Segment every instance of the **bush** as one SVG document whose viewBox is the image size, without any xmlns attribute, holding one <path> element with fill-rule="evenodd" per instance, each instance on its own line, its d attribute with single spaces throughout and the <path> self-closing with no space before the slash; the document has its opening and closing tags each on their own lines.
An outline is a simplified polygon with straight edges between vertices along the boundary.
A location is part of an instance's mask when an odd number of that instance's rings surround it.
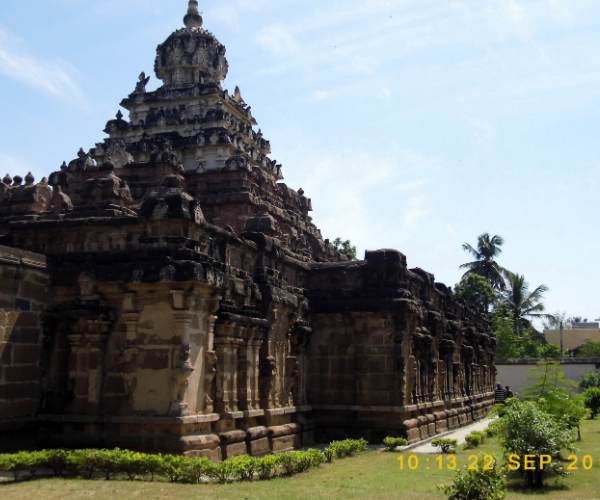
<svg viewBox="0 0 600 500">
<path fill-rule="evenodd" d="M 485 432 L 486 437 L 490 438 L 495 436 L 497 435 L 502 431 L 504 424 L 503 420 L 500 418 L 492 421 L 488 426 L 484 432 Z"/>
<path fill-rule="evenodd" d="M 591 387 L 586 389 L 583 394 L 585 407 L 590 410 L 592 420 L 600 411 L 600 387 Z"/>
<path fill-rule="evenodd" d="M 567 472 L 556 459 L 560 454 L 561 448 L 574 452 L 573 433 L 564 420 L 557 418 L 541 409 L 539 405 L 533 402 L 524 402 L 514 399 L 507 404 L 506 413 L 503 419 L 505 424 L 502 431 L 499 435 L 501 445 L 504 449 L 506 458 L 517 458 L 520 465 L 514 473 L 524 475 L 529 486 L 542 488 L 545 477 L 549 474 L 564 476 Z M 532 469 L 525 469 L 525 455 L 534 456 Z M 549 457 L 550 462 L 542 463 L 542 456 Z"/>
<path fill-rule="evenodd" d="M 14 479 L 17 480 L 23 471 L 28 471 L 32 477 L 36 475 L 38 468 L 45 466 L 45 456 L 44 452 L 17 452 L 19 453 L 12 454 L 0 455 L 0 470 L 8 472 L 12 472 Z"/>
<path fill-rule="evenodd" d="M 217 465 L 205 458 L 188 458 L 182 478 L 184 482 L 194 484 L 201 484 L 207 479 L 215 477 Z"/>
<path fill-rule="evenodd" d="M 220 464 L 216 464 L 214 470 L 213 474 L 213 478 L 220 484 L 224 484 L 231 481 L 234 477 L 237 471 L 235 469 L 233 464 L 228 460 L 226 460 Z"/>
<path fill-rule="evenodd" d="M 160 474 L 163 466 L 163 456 L 160 454 L 156 455 L 148 454 L 141 454 L 139 463 L 140 471 L 140 475 L 145 476 L 150 475 L 152 481 L 154 481 L 154 477 L 156 474 Z"/>
<path fill-rule="evenodd" d="M 389 451 L 390 452 L 394 451 L 396 447 L 404 446 L 408 446 L 408 441 L 406 439 L 402 438 L 393 437 L 387 436 L 383 441 L 383 446 L 385 447 L 385 451 Z"/>
<path fill-rule="evenodd" d="M 481 443 L 484 443 L 486 435 L 485 435 L 484 431 L 476 430 L 475 430 L 471 432 L 471 434 L 480 436 L 481 438 Z"/>
<path fill-rule="evenodd" d="M 465 449 L 472 449 L 478 447 L 481 443 L 482 442 L 481 437 L 479 434 L 472 433 L 465 436 L 465 438 L 466 444 Z"/>
<path fill-rule="evenodd" d="M 167 478 L 172 483 L 178 483 L 187 473 L 188 458 L 184 456 L 164 455 L 162 458 L 162 466 L 160 469 L 159 474 Z"/>
<path fill-rule="evenodd" d="M 432 439 L 431 443 L 433 447 L 440 448 L 440 453 L 448 453 L 458 445 L 458 441 L 455 439 L 437 438 L 433 440 Z"/>
<path fill-rule="evenodd" d="M 68 458 L 68 466 L 78 471 L 83 472 L 86 479 L 91 479 L 94 473 L 100 470 L 100 469 L 104 463 L 104 458 L 102 452 L 104 450 L 86 449 L 81 450 L 77 450 L 71 453 Z"/>
<path fill-rule="evenodd" d="M 581 375 L 581 380 L 579 383 L 579 388 L 583 391 L 591 387 L 600 387 L 600 374 L 590 369 L 588 373 Z"/>
<path fill-rule="evenodd" d="M 347 456 L 352 456 L 367 449 L 368 442 L 362 438 L 358 440 L 348 439 L 341 441 L 335 441 L 331 442 L 325 453 L 328 462 L 331 462 L 333 458 L 343 458 Z"/>
<path fill-rule="evenodd" d="M 448 500 L 501 500 L 505 498 L 506 494 L 506 482 L 503 476 L 496 468 L 496 461 L 495 458 L 491 469 L 485 469 L 482 467 L 475 470 L 468 470 L 464 473 L 460 468 L 456 472 L 456 476 L 453 484 L 449 486 L 441 485 L 437 489 L 447 495 Z M 479 463 L 488 463 L 483 454 L 480 458 Z"/>
<path fill-rule="evenodd" d="M 254 457 L 246 455 L 239 455 L 226 460 L 226 461 L 231 469 L 232 474 L 235 479 L 239 479 L 243 481 L 252 481 L 257 470 L 258 460 Z"/>
<path fill-rule="evenodd" d="M 272 477 L 280 463 L 280 457 L 277 455 L 268 455 L 258 459 L 257 464 L 256 471 L 260 480 L 264 480 L 269 479 Z"/>
<path fill-rule="evenodd" d="M 66 471 L 69 466 L 69 458 L 72 452 L 70 450 L 60 449 L 55 449 L 53 450 L 47 450 L 43 451 L 45 457 L 44 460 L 44 466 L 51 468 L 55 476 L 60 476 Z"/>
</svg>

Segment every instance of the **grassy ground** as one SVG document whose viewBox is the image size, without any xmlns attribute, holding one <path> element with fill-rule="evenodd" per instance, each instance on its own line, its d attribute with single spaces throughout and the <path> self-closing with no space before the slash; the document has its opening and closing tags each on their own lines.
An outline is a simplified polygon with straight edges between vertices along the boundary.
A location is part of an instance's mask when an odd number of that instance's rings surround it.
<svg viewBox="0 0 600 500">
<path fill-rule="evenodd" d="M 161 483 L 94 480 L 90 481 L 78 480 L 46 479 L 0 484 L 0 500 L 72 500 L 77 499 L 110 500 L 124 499 L 163 500 L 184 500 L 208 497 L 212 499 L 243 500 L 277 499 L 282 500 L 351 500 L 355 499 L 384 500 L 400 498 L 410 500 L 443 500 L 444 496 L 435 489 L 439 483 L 452 483 L 454 473 L 448 469 L 438 470 L 437 455 L 418 454 L 419 467 L 412 471 L 405 465 L 405 470 L 401 471 L 398 460 L 399 453 L 384 453 L 369 451 L 358 457 L 336 461 L 331 465 L 324 465 L 303 475 L 262 482 L 221 485 L 184 485 Z M 579 466 L 584 455 L 591 455 L 595 461 L 592 470 L 585 470 L 581 467 L 557 486 L 538 492 L 521 489 L 512 485 L 507 498 L 511 500 L 542 498 L 549 500 L 560 499 L 600 499 L 600 420 L 584 421 L 582 427 L 582 441 L 578 443 Z M 456 453 L 457 464 L 461 467 L 468 463 L 468 457 L 478 452 L 460 449 Z M 488 440 L 480 449 L 501 456 L 500 447 Z M 412 454 L 406 451 L 405 460 Z M 449 460 L 444 456 L 444 466 Z"/>
</svg>

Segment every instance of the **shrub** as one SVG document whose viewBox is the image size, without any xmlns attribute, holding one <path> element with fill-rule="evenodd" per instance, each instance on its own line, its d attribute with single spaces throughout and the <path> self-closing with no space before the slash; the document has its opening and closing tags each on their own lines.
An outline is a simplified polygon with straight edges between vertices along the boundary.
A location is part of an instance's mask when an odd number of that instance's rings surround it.
<svg viewBox="0 0 600 500">
<path fill-rule="evenodd" d="M 127 460 L 125 455 L 127 451 L 117 448 L 113 450 L 101 449 L 103 450 L 98 450 L 99 464 L 99 470 L 105 473 L 105 479 L 110 480 L 114 476 L 120 473 Z"/>
<path fill-rule="evenodd" d="M 472 433 L 465 436 L 466 445 L 465 447 L 466 449 L 470 449 L 478 447 L 481 443 L 481 435 Z"/>
<path fill-rule="evenodd" d="M 148 454 L 141 454 L 140 461 L 139 460 L 140 474 L 143 476 L 150 475 L 152 481 L 154 481 L 154 477 L 156 474 L 160 474 L 163 466 L 163 456 L 160 454 L 156 455 Z"/>
<path fill-rule="evenodd" d="M 588 374 L 581 374 L 581 380 L 579 383 L 579 388 L 583 391 L 591 387 L 600 387 L 600 374 L 590 369 Z"/>
<path fill-rule="evenodd" d="M 305 452 L 309 458 L 311 463 L 311 467 L 317 467 L 324 463 L 326 460 L 324 453 L 316 449 L 310 449 Z"/>
<path fill-rule="evenodd" d="M 72 452 L 70 450 L 60 449 L 56 449 L 52 450 L 46 450 L 41 453 L 44 453 L 44 465 L 52 470 L 54 474 L 58 476 L 62 475 L 69 465 L 69 458 Z"/>
<path fill-rule="evenodd" d="M 240 455 L 231 458 L 226 461 L 231 469 L 234 478 L 244 481 L 252 481 L 257 470 L 257 459 L 247 455 Z"/>
<path fill-rule="evenodd" d="M 341 441 L 332 441 L 327 449 L 326 447 L 326 458 L 331 452 L 331 457 L 326 459 L 329 463 L 334 458 L 342 458 L 348 456 L 352 456 L 357 453 L 364 451 L 368 445 L 367 441 L 361 438 L 360 440 L 348 439 Z"/>
<path fill-rule="evenodd" d="M 484 431 L 487 437 L 492 437 L 498 435 L 502 430 L 504 425 L 504 421 L 500 418 L 492 421 L 488 426 L 485 431 Z"/>
<path fill-rule="evenodd" d="M 475 435 L 480 437 L 480 441 L 482 445 L 485 441 L 485 438 L 486 436 L 484 432 L 484 431 L 475 430 L 470 433 L 473 435 Z"/>
<path fill-rule="evenodd" d="M 78 471 L 83 471 L 85 479 L 91 479 L 94 473 L 98 471 L 104 463 L 104 458 L 101 450 L 89 449 L 83 449 L 81 450 L 77 450 L 71 453 L 68 458 L 68 465 Z"/>
<path fill-rule="evenodd" d="M 185 483 L 200 484 L 206 479 L 215 477 L 215 473 L 217 465 L 205 458 L 189 458 L 187 461 L 182 478 Z"/>
<path fill-rule="evenodd" d="M 236 471 L 232 463 L 230 463 L 230 460 L 226 460 L 220 464 L 216 464 L 214 468 L 213 474 L 213 478 L 220 484 L 226 483 L 232 480 L 236 473 Z"/>
<path fill-rule="evenodd" d="M 591 387 L 586 389 L 583 394 L 585 407 L 590 410 L 592 420 L 600 411 L 600 387 Z"/>
<path fill-rule="evenodd" d="M 172 483 L 177 483 L 186 475 L 188 458 L 184 456 L 164 455 L 162 458 L 162 466 L 160 470 L 160 474 L 168 479 Z"/>
<path fill-rule="evenodd" d="M 514 399 L 508 403 L 505 416 L 503 418 L 505 424 L 502 431 L 499 435 L 501 445 L 504 449 L 506 458 L 517 458 L 520 465 L 515 472 L 524 475 L 529 486 L 541 488 L 547 474 L 566 475 L 567 471 L 562 468 L 556 457 L 560 455 L 560 449 L 574 451 L 572 431 L 564 420 L 559 419 L 541 409 L 535 402 L 524 402 Z M 534 456 L 532 469 L 525 469 L 525 455 Z M 549 457 L 550 462 L 542 463 L 542 456 Z"/>
<path fill-rule="evenodd" d="M 32 477 L 36 475 L 38 468 L 45 466 L 45 456 L 43 452 L 17 452 L 19 453 L 12 454 L 0 455 L 0 470 L 8 472 L 12 472 L 14 479 L 17 480 L 23 471 L 28 471 Z"/>
<path fill-rule="evenodd" d="M 455 439 L 437 438 L 431 441 L 432 446 L 439 448 L 441 453 L 448 453 L 458 445 L 458 441 Z"/>
<path fill-rule="evenodd" d="M 393 437 L 387 436 L 383 441 L 383 446 L 385 447 L 385 451 L 390 451 L 390 452 L 394 451 L 396 447 L 402 446 L 406 446 L 408 445 L 408 441 L 407 440 L 403 438 Z"/>
<path fill-rule="evenodd" d="M 268 455 L 257 459 L 257 464 L 256 471 L 260 480 L 270 479 L 275 472 L 280 463 L 280 457 L 277 455 Z"/>
<path fill-rule="evenodd" d="M 147 455 L 126 450 L 115 450 L 115 455 L 113 460 L 116 466 L 115 473 L 120 473 L 126 475 L 129 480 L 134 480 L 136 476 L 144 476 L 148 474 L 146 467 L 145 458 Z"/>
<path fill-rule="evenodd" d="M 447 495 L 448 500 L 503 500 L 506 495 L 506 483 L 505 479 L 496 467 L 496 461 L 495 458 L 491 469 L 485 469 L 482 467 L 475 470 L 468 470 L 464 473 L 460 468 L 456 472 L 456 476 L 453 484 L 448 486 L 442 485 L 438 485 L 438 490 Z M 481 456 L 479 463 L 487 463 L 483 456 Z"/>
</svg>

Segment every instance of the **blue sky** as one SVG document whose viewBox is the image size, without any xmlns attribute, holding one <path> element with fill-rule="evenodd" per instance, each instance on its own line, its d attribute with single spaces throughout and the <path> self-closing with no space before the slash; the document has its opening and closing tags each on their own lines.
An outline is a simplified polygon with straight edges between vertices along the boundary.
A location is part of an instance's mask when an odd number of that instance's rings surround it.
<svg viewBox="0 0 600 500">
<path fill-rule="evenodd" d="M 502 235 L 506 242 L 499 263 L 526 276 L 532 288 L 543 283 L 550 287 L 545 300 L 548 310 L 594 318 L 600 317 L 597 288 L 600 280 L 597 196 L 599 187 L 600 73 L 600 3 L 596 0 L 301 0 L 200 0 L 205 26 L 226 46 L 230 69 L 225 88 L 239 86 L 283 170 L 287 185 L 304 189 L 313 202 L 313 218 L 326 238 L 347 237 L 360 249 L 395 248 L 407 255 L 409 267 L 420 267 L 435 274 L 437 280 L 453 286 L 462 276 L 457 266 L 469 259 L 460 246 L 484 232 Z M 153 75 L 149 89 L 159 85 L 152 71 L 156 45 L 181 26 L 187 0 L 4 0 L 0 17 L 0 175 L 34 173 L 38 179 L 75 157 L 80 146 L 87 150 L 103 138 L 103 125 L 117 113 L 119 101 L 133 90 L 140 71 Z"/>
</svg>

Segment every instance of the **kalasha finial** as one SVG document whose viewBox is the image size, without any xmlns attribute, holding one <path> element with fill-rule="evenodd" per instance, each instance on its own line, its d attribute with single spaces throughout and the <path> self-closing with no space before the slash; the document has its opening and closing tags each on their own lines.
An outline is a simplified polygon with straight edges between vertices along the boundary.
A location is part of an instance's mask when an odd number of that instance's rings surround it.
<svg viewBox="0 0 600 500">
<path fill-rule="evenodd" d="M 187 14 L 184 18 L 184 23 L 186 27 L 190 28 L 194 27 L 199 28 L 203 25 L 203 19 L 199 13 L 198 6 L 198 0 L 190 0 Z"/>
</svg>

